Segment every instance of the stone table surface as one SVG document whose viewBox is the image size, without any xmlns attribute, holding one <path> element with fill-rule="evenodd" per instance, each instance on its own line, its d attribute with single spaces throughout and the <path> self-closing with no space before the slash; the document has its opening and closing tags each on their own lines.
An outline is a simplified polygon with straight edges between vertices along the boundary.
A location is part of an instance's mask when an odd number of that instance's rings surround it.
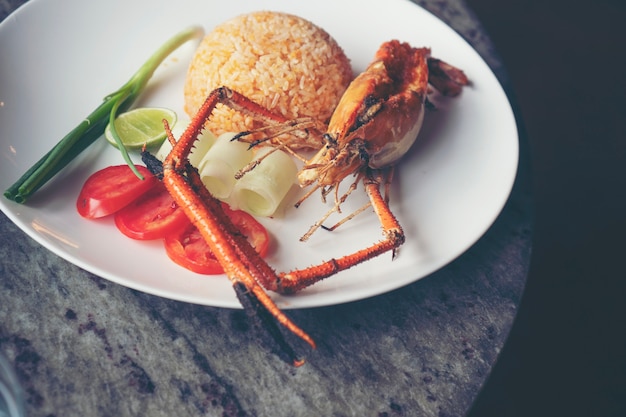
<svg viewBox="0 0 626 417">
<path fill-rule="evenodd" d="M 291 318 L 317 338 L 318 348 L 307 355 L 307 364 L 294 368 L 257 342 L 243 311 L 189 304 L 149 295 L 107 281 L 83 270 L 45 250 L 0 213 L 0 350 L 14 367 L 24 391 L 27 414 L 33 417 L 77 415 L 100 416 L 157 416 L 192 415 L 257 416 L 461 416 L 466 414 L 494 365 L 511 329 L 526 281 L 531 249 L 532 218 L 526 140 L 522 135 L 520 169 L 511 197 L 495 223 L 475 245 L 446 267 L 406 287 L 368 299 L 335 306 L 288 311 Z M 476 17 L 461 0 L 421 0 L 416 3 L 436 14 L 468 40 L 490 65 L 506 89 L 506 73 Z M 24 1 L 0 0 L 0 19 L 4 19 Z"/>
</svg>

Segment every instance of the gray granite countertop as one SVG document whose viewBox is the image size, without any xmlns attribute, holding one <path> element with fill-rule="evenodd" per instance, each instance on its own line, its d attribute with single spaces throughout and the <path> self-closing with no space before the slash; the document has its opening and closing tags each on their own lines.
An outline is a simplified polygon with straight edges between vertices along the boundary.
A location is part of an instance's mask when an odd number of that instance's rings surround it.
<svg viewBox="0 0 626 417">
<path fill-rule="evenodd" d="M 522 136 L 521 166 L 513 193 L 497 221 L 472 248 L 443 269 L 407 287 L 369 299 L 336 306 L 289 311 L 289 316 L 315 336 L 319 347 L 307 355 L 307 364 L 294 368 L 257 343 L 243 311 L 193 305 L 149 295 L 114 284 L 89 273 L 47 251 L 0 213 L 0 349 L 15 369 L 24 391 L 28 416 L 162 416 L 185 415 L 262 416 L 464 416 L 488 376 L 510 331 L 524 287 L 530 258 L 532 221 L 526 142 Z M 461 0 L 422 0 L 417 3 L 440 17 L 465 37 L 487 61 L 506 88 L 506 73 L 479 23 Z M 4 18 L 24 1 L 0 0 L 0 20 Z"/>
</svg>

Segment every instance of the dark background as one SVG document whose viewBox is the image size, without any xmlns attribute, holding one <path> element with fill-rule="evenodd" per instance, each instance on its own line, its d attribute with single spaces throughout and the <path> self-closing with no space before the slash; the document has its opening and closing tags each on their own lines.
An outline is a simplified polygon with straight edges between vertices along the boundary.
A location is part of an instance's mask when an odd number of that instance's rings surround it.
<svg viewBox="0 0 626 417">
<path fill-rule="evenodd" d="M 466 0 L 488 32 L 507 69 L 525 125 L 530 146 L 535 214 L 533 253 L 527 286 L 515 325 L 498 363 L 471 413 L 470 417 L 549 416 L 626 416 L 626 190 L 626 0 L 569 1 L 557 0 Z"/>
</svg>

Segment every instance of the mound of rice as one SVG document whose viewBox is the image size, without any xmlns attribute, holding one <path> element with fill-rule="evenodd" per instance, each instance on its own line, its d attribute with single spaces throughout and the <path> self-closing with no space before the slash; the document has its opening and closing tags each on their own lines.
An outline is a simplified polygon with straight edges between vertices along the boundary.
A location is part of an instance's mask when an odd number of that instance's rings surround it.
<svg viewBox="0 0 626 417">
<path fill-rule="evenodd" d="M 352 72 L 350 62 L 336 42 L 328 33 L 311 22 L 290 14 L 262 11 L 239 16 L 221 24 L 204 38 L 196 51 L 189 68 L 184 89 L 186 113 L 192 118 L 211 90 L 221 86 L 230 87 L 269 109 L 291 118 L 306 116 L 314 117 L 323 122 L 327 121 L 352 78 Z M 221 105 L 215 109 L 206 127 L 217 134 L 227 131 L 245 131 L 259 126 L 250 118 Z"/>
</svg>

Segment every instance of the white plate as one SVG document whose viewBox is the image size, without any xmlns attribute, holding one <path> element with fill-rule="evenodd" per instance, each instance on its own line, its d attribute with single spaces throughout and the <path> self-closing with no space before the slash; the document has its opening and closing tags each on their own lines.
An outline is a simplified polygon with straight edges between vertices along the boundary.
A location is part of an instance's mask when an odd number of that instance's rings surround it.
<svg viewBox="0 0 626 417">
<path fill-rule="evenodd" d="M 407 240 L 394 261 L 387 254 L 332 277 L 290 298 L 272 294 L 281 308 L 299 308 L 328 305 L 360 299 L 398 288 L 436 271 L 464 252 L 487 230 L 502 209 L 514 182 L 518 158 L 518 137 L 513 114 L 503 90 L 484 61 L 457 33 L 423 9 L 405 0 L 367 0 L 299 2 L 272 0 L 263 2 L 263 9 L 291 12 L 315 22 L 335 37 L 352 61 L 355 71 L 362 71 L 382 42 L 394 38 L 419 46 L 432 46 L 433 55 L 462 68 L 474 83 L 458 98 L 439 102 L 439 110 L 428 114 L 418 142 L 401 162 L 395 179 L 391 205 L 405 229 Z M 155 49 L 176 32 L 198 23 L 209 30 L 216 24 L 239 14 L 260 9 L 257 1 L 156 0 L 31 0 L 0 24 L 0 187 L 3 191 L 102 100 L 103 96 L 121 86 Z M 117 151 L 102 141 L 91 148 L 24 206 L 0 197 L 0 208 L 17 226 L 49 250 L 84 269 L 119 284 L 156 295 L 193 303 L 232 308 L 240 307 L 229 282 L 224 276 L 199 276 L 181 269 L 168 259 L 159 242 L 136 242 L 122 236 L 109 220 L 83 221 L 73 207 L 80 187 L 89 174 L 107 165 L 123 163 Z M 263 221 L 276 240 L 269 261 L 278 271 L 307 266 L 335 256 L 341 256 L 381 237 L 379 224 L 372 213 L 362 214 L 333 233 L 319 231 L 305 244 L 297 240 L 326 208 L 314 197 L 297 210 L 288 210 L 283 218 Z M 182 112 L 183 78 L 195 45 L 189 42 L 159 69 L 139 105 L 166 106 Z M 346 213 L 366 200 L 362 193 L 355 193 L 343 208 Z"/>
</svg>

